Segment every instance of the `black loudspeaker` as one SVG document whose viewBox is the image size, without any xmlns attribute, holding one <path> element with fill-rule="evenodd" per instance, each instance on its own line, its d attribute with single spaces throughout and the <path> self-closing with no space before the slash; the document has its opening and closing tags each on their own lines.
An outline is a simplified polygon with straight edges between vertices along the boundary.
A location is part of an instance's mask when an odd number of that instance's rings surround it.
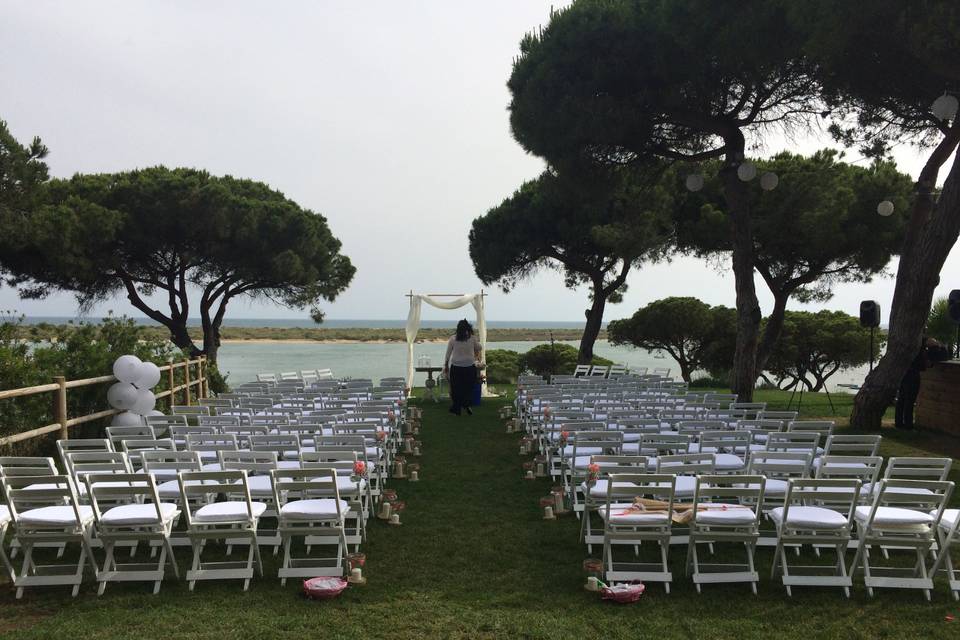
<svg viewBox="0 0 960 640">
<path fill-rule="evenodd" d="M 948 298 L 948 313 L 953 322 L 960 324 L 960 289 L 950 291 Z"/>
<path fill-rule="evenodd" d="M 875 328 L 880 326 L 881 317 L 880 306 L 876 301 L 869 300 L 861 301 L 859 315 L 861 326 Z"/>
</svg>

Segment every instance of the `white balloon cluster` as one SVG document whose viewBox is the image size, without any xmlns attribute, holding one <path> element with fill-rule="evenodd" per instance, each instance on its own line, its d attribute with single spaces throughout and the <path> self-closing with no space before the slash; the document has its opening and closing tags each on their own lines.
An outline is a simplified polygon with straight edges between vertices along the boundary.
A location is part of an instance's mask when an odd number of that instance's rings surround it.
<svg viewBox="0 0 960 640">
<path fill-rule="evenodd" d="M 122 355 L 113 363 L 113 373 L 118 381 L 109 388 L 107 395 L 108 402 L 114 408 L 123 411 L 113 417 L 112 426 L 135 426 L 143 423 L 143 416 L 162 414 L 154 409 L 156 400 L 155 396 L 151 389 L 159 383 L 161 376 L 160 370 L 153 362 L 144 362 L 133 355 Z"/>
</svg>

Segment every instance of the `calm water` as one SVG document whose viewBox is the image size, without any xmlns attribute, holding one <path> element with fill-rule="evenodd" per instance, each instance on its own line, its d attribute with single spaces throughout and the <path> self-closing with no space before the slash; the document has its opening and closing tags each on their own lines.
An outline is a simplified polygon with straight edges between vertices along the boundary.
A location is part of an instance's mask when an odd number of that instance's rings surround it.
<svg viewBox="0 0 960 640">
<path fill-rule="evenodd" d="M 224 322 L 225 327 L 267 328 L 405 328 L 406 319 L 327 319 L 319 326 L 308 318 L 285 318 L 281 319 L 271 318 L 260 319 L 256 318 L 227 318 Z M 556 329 L 583 329 L 583 322 L 513 320 L 487 320 L 487 328 Z M 42 322 L 52 324 L 63 324 L 69 322 L 79 322 L 96 323 L 100 321 L 100 317 L 89 317 L 29 316 L 24 319 L 25 324 L 38 324 Z M 453 328 L 457 320 L 421 320 L 421 328 Z M 139 324 L 150 326 L 161 326 L 147 317 L 132 317 Z M 187 321 L 189 326 L 200 326 L 200 319 L 192 319 Z M 472 323 L 475 319 L 471 311 L 465 315 Z"/>
<path fill-rule="evenodd" d="M 254 380 L 257 373 L 292 371 L 330 367 L 336 376 L 371 377 L 376 380 L 385 376 L 405 376 L 406 356 L 406 345 L 402 343 L 378 344 L 363 344 L 291 343 L 277 342 L 273 343 L 238 343 L 224 344 L 220 350 L 219 360 L 221 371 L 229 374 L 228 382 L 235 384 Z M 672 373 L 679 377 L 679 368 L 674 360 L 668 356 L 662 359 L 647 351 L 611 345 L 606 341 L 597 341 L 595 354 L 632 367 L 646 367 L 651 370 L 660 367 L 671 367 Z M 442 362 L 446 346 L 442 343 L 415 344 L 414 361 L 421 355 L 429 356 L 436 367 Z M 867 367 L 836 373 L 830 380 L 831 391 L 839 390 L 836 385 L 844 383 L 862 383 Z M 488 342 L 488 349 L 507 349 L 523 353 L 540 343 L 526 340 L 526 342 Z M 422 386 L 425 374 L 416 374 L 415 385 Z M 576 347 L 577 342 L 564 342 Z"/>
</svg>

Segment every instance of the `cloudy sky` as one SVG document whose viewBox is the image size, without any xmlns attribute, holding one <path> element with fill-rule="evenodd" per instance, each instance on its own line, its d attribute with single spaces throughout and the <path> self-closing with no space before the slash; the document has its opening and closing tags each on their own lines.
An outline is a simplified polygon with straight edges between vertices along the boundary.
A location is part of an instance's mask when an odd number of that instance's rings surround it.
<svg viewBox="0 0 960 640">
<path fill-rule="evenodd" d="M 523 33 L 547 21 L 552 0 L 418 1 L 171 1 L 122 0 L 89 2 L 0 0 L 0 114 L 21 141 L 39 134 L 52 151 L 48 160 L 55 177 L 81 172 L 110 172 L 160 164 L 192 167 L 264 181 L 306 207 L 323 213 L 359 271 L 349 290 L 326 308 L 329 318 L 399 319 L 406 316 L 406 291 L 456 293 L 480 290 L 466 250 L 470 223 L 543 169 L 541 161 L 525 154 L 509 134 L 506 82 Z M 734 305 L 733 276 L 690 258 L 634 272 L 624 303 L 608 308 L 607 319 L 625 316 L 648 302 L 669 295 L 693 295 L 713 304 Z M 506 295 L 494 290 L 487 302 L 488 318 L 500 320 L 583 320 L 587 290 L 567 291 L 558 275 L 548 271 Z M 886 314 L 894 285 L 891 278 L 869 284 L 842 286 L 826 306 L 854 312 L 862 298 L 878 299 Z M 0 307 L 32 315 L 73 315 L 77 308 L 69 295 L 39 301 L 21 301 L 10 288 L 1 288 Z M 306 317 L 304 312 L 236 300 L 229 314 L 235 317 Z M 765 152 L 787 148 L 811 151 L 830 142 L 812 135 L 799 140 L 768 139 Z M 960 252 L 955 250 L 944 269 L 940 296 L 960 285 Z M 907 146 L 896 153 L 901 169 L 917 176 L 921 159 Z M 93 313 L 133 311 L 124 298 L 99 306 Z M 425 308 L 424 318 L 446 318 L 450 314 Z M 771 302 L 759 278 L 758 286 L 765 309 Z"/>
</svg>

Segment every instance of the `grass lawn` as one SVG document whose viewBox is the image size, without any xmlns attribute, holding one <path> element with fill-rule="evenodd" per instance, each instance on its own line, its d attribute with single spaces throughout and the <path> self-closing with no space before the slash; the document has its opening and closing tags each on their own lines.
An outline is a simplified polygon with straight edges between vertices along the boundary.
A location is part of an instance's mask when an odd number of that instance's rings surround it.
<svg viewBox="0 0 960 640">
<path fill-rule="evenodd" d="M 191 594 L 183 582 L 167 581 L 159 596 L 151 596 L 148 584 L 111 585 L 100 599 L 89 582 L 74 600 L 66 588 L 31 590 L 18 602 L 7 584 L 0 584 L 0 638 L 218 638 L 231 637 L 336 638 L 689 638 L 849 638 L 960 637 L 960 622 L 945 622 L 946 615 L 960 615 L 960 608 L 940 581 L 931 604 L 918 591 L 882 590 L 872 600 L 859 585 L 848 602 L 838 589 L 795 588 L 792 599 L 769 576 L 771 549 L 756 552 L 762 578 L 757 597 L 744 585 L 707 585 L 699 596 L 683 573 L 684 545 L 670 550 L 675 582 L 670 596 L 653 583 L 638 604 L 611 605 L 582 590 L 581 562 L 588 554 L 578 540 L 578 522 L 573 517 L 542 521 L 537 499 L 549 492 L 550 481 L 522 481 L 516 434 L 506 434 L 495 415 L 504 400 L 486 401 L 473 417 L 454 418 L 441 405 L 425 404 L 422 437 L 424 448 L 420 483 L 392 482 L 407 505 L 403 526 L 395 528 L 373 520 L 366 547 L 368 586 L 350 589 L 334 602 L 310 602 L 301 597 L 295 580 L 280 588 L 274 557 L 265 555 L 267 577 L 255 580 L 246 594 L 237 582 L 201 582 Z M 957 442 L 924 432 L 898 433 L 885 428 L 884 455 L 927 454 L 946 449 L 956 456 Z M 804 394 L 804 415 L 825 415 L 815 394 Z M 181 569 L 186 569 L 187 550 L 178 552 Z"/>
</svg>

